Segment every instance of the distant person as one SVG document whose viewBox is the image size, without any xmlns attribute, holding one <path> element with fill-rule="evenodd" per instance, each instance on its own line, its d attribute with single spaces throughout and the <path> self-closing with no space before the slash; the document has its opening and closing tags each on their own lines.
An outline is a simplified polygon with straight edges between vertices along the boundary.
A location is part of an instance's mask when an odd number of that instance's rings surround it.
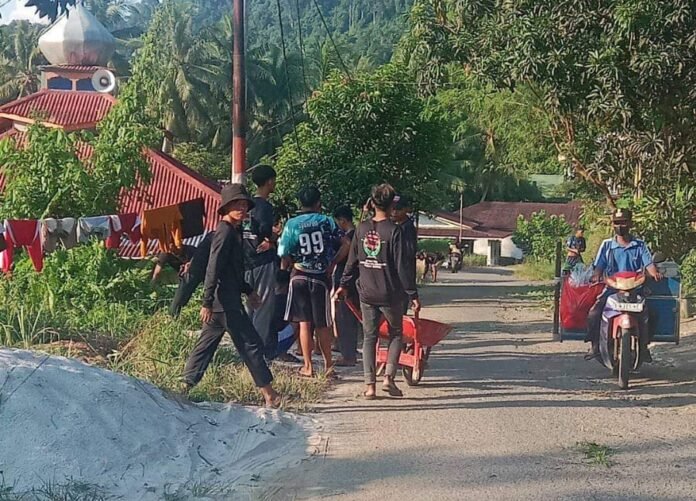
<svg viewBox="0 0 696 501">
<path fill-rule="evenodd" d="M 566 250 L 567 256 L 565 269 L 569 272 L 573 270 L 578 263 L 583 263 L 582 253 L 586 252 L 586 241 L 584 235 L 584 228 L 577 228 L 576 233 L 567 239 Z"/>
<path fill-rule="evenodd" d="M 437 283 L 438 268 L 440 264 L 444 259 L 443 253 L 435 252 L 424 252 L 422 256 L 425 262 L 425 268 L 422 280 L 425 281 L 429 273 L 431 274 L 433 283 Z"/>
<path fill-rule="evenodd" d="M 181 247 L 176 249 L 170 253 L 164 253 L 164 252 L 157 254 L 155 264 L 151 278 L 151 282 L 154 284 L 158 281 L 162 273 L 167 266 L 179 273 L 183 272 L 183 266 L 190 261 L 196 249 L 195 247 L 188 245 L 182 245 Z"/>
<path fill-rule="evenodd" d="M 214 236 L 214 232 L 209 232 L 194 251 L 191 260 L 183 265 L 179 274 L 179 285 L 177 289 L 170 308 L 170 315 L 175 318 L 179 317 L 181 311 L 189 302 L 199 285 L 203 283 L 209 259 L 211 244 Z"/>
<path fill-rule="evenodd" d="M 222 219 L 219 223 L 211 244 L 210 256 L 204 283 L 203 303 L 200 313 L 203 326 L 200 336 L 186 364 L 184 371 L 184 379 L 187 394 L 201 380 L 225 332 L 229 333 L 236 348 L 269 407 L 280 407 L 281 398 L 271 385 L 273 378 L 264 358 L 263 343 L 244 308 L 241 295 L 245 293 L 252 304 L 258 303 L 259 299 L 251 286 L 244 281 L 244 252 L 242 244 L 241 224 L 246 218 L 249 210 L 254 207 L 254 200 L 249 196 L 245 187 L 240 184 L 229 184 L 224 187 L 221 193 L 221 206 L 219 210 Z"/>
<path fill-rule="evenodd" d="M 354 314 L 349 309 L 345 301 L 335 302 L 335 322 L 334 326 L 341 356 L 336 362 L 336 366 L 355 366 L 357 362 L 357 344 L 361 329 L 361 324 Z M 333 216 L 345 239 L 351 242 L 355 233 L 355 227 L 353 221 L 353 213 L 350 206 L 345 205 L 339 207 L 334 211 Z M 347 255 L 337 263 L 333 276 L 333 291 L 338 290 L 348 257 Z M 356 286 L 352 285 L 348 290 L 346 301 L 351 301 L 353 305 L 359 306 L 359 299 Z"/>
<path fill-rule="evenodd" d="M 319 341 L 319 345 L 324 361 L 326 374 L 330 376 L 335 375 L 332 353 L 331 282 L 330 276 L 335 264 L 336 255 L 344 254 L 348 247 L 347 241 L 342 245 L 339 229 L 333 219 L 321 213 L 321 194 L 317 187 L 306 187 L 301 190 L 298 197 L 302 207 L 298 215 L 290 219 L 286 224 L 278 244 L 278 255 L 282 260 L 281 269 L 292 270 L 285 320 L 300 324 L 300 340 L 304 365 L 299 374 L 305 377 L 313 377 L 312 355 L 314 346 L 313 335 L 315 330 Z"/>
<path fill-rule="evenodd" d="M 385 318 L 389 326 L 389 337 L 388 358 L 382 387 L 390 396 L 401 397 L 404 393 L 396 386 L 395 377 L 402 349 L 403 322 L 403 296 L 408 295 L 416 313 L 420 310 L 414 267 L 407 263 L 407 254 L 404 250 L 404 242 L 400 227 L 390 220 L 395 191 L 389 184 L 381 184 L 372 189 L 370 201 L 375 215 L 369 220 L 361 223 L 351 244 L 349 258 L 336 297 L 345 299 L 352 284 L 357 283 L 363 320 L 364 341 L 363 346 L 363 364 L 366 389 L 364 397 L 370 400 L 376 398 L 376 348 L 379 340 L 378 333 L 381 320 Z"/>
<path fill-rule="evenodd" d="M 254 199 L 255 207 L 250 213 L 250 217 L 244 224 L 243 238 L 246 261 L 245 280 L 251 285 L 261 301 L 257 308 L 253 308 L 247 302 L 247 311 L 264 344 L 264 355 L 269 361 L 277 355 L 277 333 L 273 327 L 274 319 L 276 274 L 278 267 L 276 248 L 277 237 L 272 233 L 275 222 L 274 209 L 268 199 L 275 190 L 276 182 L 276 171 L 268 165 L 258 165 L 252 171 L 251 177 L 257 189 Z"/>
<path fill-rule="evenodd" d="M 406 195 L 396 196 L 391 217 L 392 221 L 399 225 L 403 238 L 405 257 L 404 257 L 408 266 L 413 266 L 412 272 L 416 277 L 417 262 L 417 248 L 418 242 L 417 229 L 411 216 L 412 208 L 412 203 Z M 404 308 L 403 313 L 406 314 L 411 301 L 409 297 L 404 295 L 403 302 Z"/>
</svg>

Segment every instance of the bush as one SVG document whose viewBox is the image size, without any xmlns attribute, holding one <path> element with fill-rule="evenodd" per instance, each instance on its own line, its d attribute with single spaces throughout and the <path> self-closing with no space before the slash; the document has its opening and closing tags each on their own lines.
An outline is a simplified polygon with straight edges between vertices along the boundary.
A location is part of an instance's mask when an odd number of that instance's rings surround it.
<svg viewBox="0 0 696 501">
<path fill-rule="evenodd" d="M 558 242 L 563 240 L 571 233 L 572 229 L 570 225 L 566 222 L 564 218 L 553 215 L 549 216 L 543 211 L 533 214 L 529 220 L 525 220 L 521 215 L 518 219 L 516 232 L 513 235 L 513 241 L 523 252 L 525 256 L 531 257 L 545 261 L 555 261 L 556 247 Z"/>
<path fill-rule="evenodd" d="M 485 267 L 487 264 L 487 256 L 480 255 L 474 254 L 470 254 L 468 255 L 464 255 L 462 259 L 462 266 L 467 267 Z"/>
<path fill-rule="evenodd" d="M 696 249 L 692 249 L 683 260 L 680 267 L 681 281 L 683 293 L 684 296 L 689 297 L 696 296 Z"/>
<path fill-rule="evenodd" d="M 554 279 L 555 275 L 555 262 L 536 259 L 529 259 L 523 263 L 514 267 L 515 275 L 521 279 L 535 281 L 545 281 Z"/>
<path fill-rule="evenodd" d="M 435 253 L 439 252 L 446 256 L 449 254 L 449 250 L 450 240 L 444 239 L 430 239 L 426 240 L 422 240 L 418 242 L 418 248 L 422 251 Z"/>
</svg>

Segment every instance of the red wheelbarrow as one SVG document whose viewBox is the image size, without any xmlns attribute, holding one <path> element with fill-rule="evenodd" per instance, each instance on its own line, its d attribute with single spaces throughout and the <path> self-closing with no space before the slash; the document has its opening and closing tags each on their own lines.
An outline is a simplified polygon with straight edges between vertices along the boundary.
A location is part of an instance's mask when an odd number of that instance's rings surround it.
<svg viewBox="0 0 696 501">
<path fill-rule="evenodd" d="M 418 385 L 421 380 L 429 358 L 432 348 L 448 335 L 452 331 L 452 326 L 432 320 L 419 318 L 418 312 L 413 317 L 403 316 L 403 340 L 404 346 L 399 361 L 404 378 L 409 386 Z M 377 344 L 377 363 L 379 368 L 378 375 L 382 374 L 386 366 L 388 349 Z M 380 325 L 379 334 L 381 338 L 389 338 L 389 324 L 384 319 Z M 360 322 L 362 322 L 362 314 L 350 301 L 345 301 L 348 307 Z"/>
</svg>

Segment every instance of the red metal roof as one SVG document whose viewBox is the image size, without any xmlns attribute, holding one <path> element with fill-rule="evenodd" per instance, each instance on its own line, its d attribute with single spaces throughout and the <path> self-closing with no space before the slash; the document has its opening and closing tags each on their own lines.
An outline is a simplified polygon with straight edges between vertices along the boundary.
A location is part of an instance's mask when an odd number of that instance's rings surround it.
<svg viewBox="0 0 696 501">
<path fill-rule="evenodd" d="M 26 123 L 33 123 L 37 120 L 47 126 L 59 127 L 69 131 L 94 128 L 98 122 L 104 118 L 116 101 L 114 97 L 108 94 L 85 91 L 72 91 L 45 89 L 36 93 L 6 104 L 0 107 L 0 118 Z"/>
</svg>

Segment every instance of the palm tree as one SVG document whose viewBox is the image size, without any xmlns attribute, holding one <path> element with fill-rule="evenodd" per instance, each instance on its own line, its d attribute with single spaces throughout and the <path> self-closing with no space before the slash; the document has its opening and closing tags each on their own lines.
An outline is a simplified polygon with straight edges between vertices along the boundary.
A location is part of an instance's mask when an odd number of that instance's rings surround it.
<svg viewBox="0 0 696 501">
<path fill-rule="evenodd" d="M 28 95 L 37 91 L 40 84 L 40 74 L 39 65 L 46 63 L 38 48 L 38 39 L 41 33 L 40 28 L 25 21 L 21 21 L 12 24 L 0 39 L 0 99 L 2 103 Z"/>
</svg>

